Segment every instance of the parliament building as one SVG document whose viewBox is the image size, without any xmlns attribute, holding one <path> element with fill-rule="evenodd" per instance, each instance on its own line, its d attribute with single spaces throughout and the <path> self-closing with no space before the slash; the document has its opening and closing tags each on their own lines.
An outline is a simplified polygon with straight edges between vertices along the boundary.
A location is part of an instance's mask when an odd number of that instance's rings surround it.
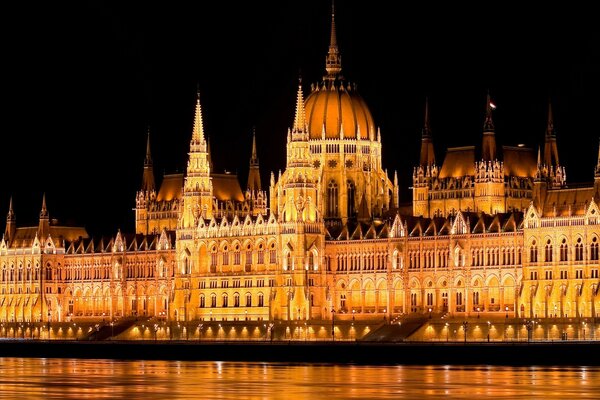
<svg viewBox="0 0 600 400">
<path fill-rule="evenodd" d="M 18 226 L 11 199 L 0 249 L 0 322 L 106 321 L 131 316 L 145 316 L 174 321 L 262 321 L 390 320 L 412 315 L 430 315 L 463 318 L 480 315 L 520 318 L 598 318 L 600 311 L 599 247 L 600 243 L 600 156 L 594 171 L 594 183 L 586 186 L 567 184 L 565 166 L 560 163 L 551 107 L 548 111 L 545 141 L 539 150 L 497 144 L 489 95 L 480 145 L 447 149 L 442 161 L 436 160 L 426 104 L 419 163 L 414 168 L 412 180 L 412 209 L 400 207 L 398 178 L 382 166 L 382 135 L 356 86 L 342 78 L 342 61 L 336 38 L 334 13 L 323 81 L 312 86 L 307 96 L 301 82 L 297 87 L 295 111 L 287 135 L 285 170 L 271 175 L 268 185 L 261 182 L 255 137 L 250 154 L 250 170 L 245 191 L 235 174 L 218 174 L 212 168 L 210 149 L 203 125 L 203 110 L 197 97 L 186 172 L 163 176 L 160 187 L 156 187 L 149 135 L 141 185 L 135 199 L 135 233 L 118 232 L 113 237 L 93 238 L 83 228 L 62 226 L 52 219 L 43 198 L 38 226 Z"/>
</svg>

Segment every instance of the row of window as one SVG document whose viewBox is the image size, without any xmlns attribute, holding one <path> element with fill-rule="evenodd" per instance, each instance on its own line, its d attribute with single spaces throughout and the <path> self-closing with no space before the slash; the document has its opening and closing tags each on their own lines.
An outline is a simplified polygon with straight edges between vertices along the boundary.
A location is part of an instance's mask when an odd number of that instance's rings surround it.
<svg viewBox="0 0 600 400">
<path fill-rule="evenodd" d="M 223 288 L 227 288 L 231 287 L 233 288 L 237 288 L 241 287 L 241 279 L 234 279 L 230 282 L 231 281 L 223 279 L 220 282 L 214 279 L 209 281 L 209 287 L 212 289 L 220 287 Z M 253 279 L 244 279 L 244 287 L 248 288 L 253 287 Z M 256 287 L 265 287 L 265 279 L 256 279 Z M 207 281 L 201 281 L 197 284 L 199 289 L 205 289 L 207 285 Z M 268 281 L 269 287 L 275 287 L 275 279 L 271 277 Z"/>
<path fill-rule="evenodd" d="M 221 295 L 221 307 L 229 307 L 229 296 L 226 292 Z M 217 308 L 217 293 L 210 293 L 210 308 Z M 205 294 L 200 294 L 199 299 L 199 308 L 207 308 L 206 298 Z M 253 303 L 252 294 L 248 293 L 245 296 L 245 307 L 252 307 Z M 233 298 L 233 307 L 240 307 L 240 293 L 234 293 Z M 259 293 L 257 297 L 258 300 L 255 306 L 260 307 L 264 307 L 264 294 Z"/>
<path fill-rule="evenodd" d="M 579 270 L 575 270 L 575 279 L 585 279 L 584 271 L 581 269 L 577 269 Z M 599 275 L 598 269 L 590 269 L 590 279 L 598 279 Z M 546 270 L 544 275 L 546 280 L 553 280 L 553 270 Z M 560 279 L 569 279 L 569 271 L 561 270 L 560 273 Z M 538 271 L 530 271 L 530 280 L 538 280 Z"/>
<path fill-rule="evenodd" d="M 570 255 L 569 251 L 569 247 L 564 237 L 559 247 L 559 261 L 566 262 L 564 261 L 569 261 L 570 256 L 573 256 L 575 261 L 584 261 L 586 257 L 585 247 L 580 237 L 574 247 L 574 254 Z M 589 260 L 594 261 L 599 260 L 599 244 L 597 239 L 595 236 L 589 246 Z M 549 238 L 543 248 L 544 252 L 544 262 L 553 262 L 554 252 L 552 241 Z M 538 261 L 538 247 L 535 239 L 530 246 L 530 262 L 534 263 Z"/>
</svg>

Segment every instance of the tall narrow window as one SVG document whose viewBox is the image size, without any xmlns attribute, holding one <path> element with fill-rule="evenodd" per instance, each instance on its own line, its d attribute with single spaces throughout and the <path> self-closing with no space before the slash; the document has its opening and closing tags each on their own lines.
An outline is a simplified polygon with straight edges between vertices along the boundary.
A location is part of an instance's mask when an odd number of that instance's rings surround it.
<svg viewBox="0 0 600 400">
<path fill-rule="evenodd" d="M 352 180 L 348 180 L 347 183 L 347 216 L 352 218 L 355 214 L 356 207 L 355 204 L 356 188 L 354 183 Z"/>
<path fill-rule="evenodd" d="M 545 247 L 545 262 L 552 262 L 552 247 L 551 240 L 548 240 Z"/>
<path fill-rule="evenodd" d="M 583 259 L 583 244 L 581 238 L 578 238 L 575 247 L 575 257 L 576 261 L 582 261 Z"/>
<path fill-rule="evenodd" d="M 596 237 L 593 237 L 592 242 L 590 246 L 590 260 L 594 260 L 595 261 L 599 259 L 599 246 L 598 241 Z"/>
<path fill-rule="evenodd" d="M 327 216 L 332 217 L 338 217 L 338 184 L 333 180 L 329 182 L 327 192 Z"/>
<path fill-rule="evenodd" d="M 566 242 L 566 239 L 562 239 L 562 241 L 560 247 L 560 261 L 567 261 L 568 259 L 568 246 Z"/>
</svg>

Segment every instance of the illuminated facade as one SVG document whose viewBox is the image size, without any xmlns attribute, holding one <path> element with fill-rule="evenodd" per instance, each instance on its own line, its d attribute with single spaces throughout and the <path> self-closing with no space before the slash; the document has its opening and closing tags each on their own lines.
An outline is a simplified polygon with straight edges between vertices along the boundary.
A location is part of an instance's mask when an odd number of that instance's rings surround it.
<svg viewBox="0 0 600 400">
<path fill-rule="evenodd" d="M 564 168 L 559 163 L 551 110 L 543 155 L 522 147 L 496 146 L 491 103 L 488 96 L 481 152 L 474 147 L 450 148 L 440 168 L 436 163 L 426 107 L 420 162 L 413 173 L 413 215 L 399 215 L 398 175 L 390 179 L 381 161 L 381 135 L 363 98 L 343 77 L 333 15 L 330 43 L 326 61 L 326 74 L 305 99 L 301 83 L 298 87 L 294 120 L 287 134 L 285 171 L 270 176 L 268 192 L 262 189 L 255 138 L 252 147 L 247 189 L 243 192 L 236 175 L 213 172 L 209 145 L 204 133 L 201 105 L 197 98 L 186 174 L 164 175 L 160 189 L 155 187 L 149 137 L 141 187 L 136 196 L 136 233 L 90 239 L 83 228 L 61 227 L 50 219 L 44 198 L 38 226 L 18 228 L 11 201 L 5 233 L 0 245 L 0 321 L 32 321 L 109 320 L 125 316 L 150 316 L 174 321 L 381 320 L 408 314 L 447 314 L 458 317 L 478 315 L 532 317 L 596 317 L 600 309 L 598 268 L 599 218 L 600 163 L 597 168 L 593 187 L 568 188 Z"/>
</svg>

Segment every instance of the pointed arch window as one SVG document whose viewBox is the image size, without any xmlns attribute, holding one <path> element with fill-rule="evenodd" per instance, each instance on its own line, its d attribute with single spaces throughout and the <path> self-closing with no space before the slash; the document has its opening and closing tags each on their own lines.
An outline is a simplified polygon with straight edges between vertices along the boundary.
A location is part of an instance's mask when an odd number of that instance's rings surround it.
<svg viewBox="0 0 600 400">
<path fill-rule="evenodd" d="M 590 260 L 597 261 L 599 258 L 599 245 L 597 237 L 592 237 L 592 242 L 590 246 Z"/>
<path fill-rule="evenodd" d="M 553 248 L 551 240 L 549 239 L 546 244 L 545 249 L 545 262 L 552 262 L 552 254 Z"/>
<path fill-rule="evenodd" d="M 338 217 L 338 187 L 337 183 L 333 180 L 331 180 L 328 185 L 327 190 L 327 217 Z"/>
<path fill-rule="evenodd" d="M 356 193 L 356 187 L 353 181 L 348 179 L 347 184 L 347 216 L 352 218 L 355 214 L 356 207 L 355 203 Z"/>
<path fill-rule="evenodd" d="M 575 247 L 575 260 L 578 261 L 583 261 L 583 244 L 581 238 L 578 238 Z"/>
<path fill-rule="evenodd" d="M 560 261 L 568 261 L 568 246 L 566 242 L 566 239 L 563 238 L 560 247 Z"/>
<path fill-rule="evenodd" d="M 533 241 L 532 242 L 530 248 L 530 262 L 532 263 L 536 263 L 538 260 L 538 250 L 537 245 L 535 240 Z"/>
</svg>

